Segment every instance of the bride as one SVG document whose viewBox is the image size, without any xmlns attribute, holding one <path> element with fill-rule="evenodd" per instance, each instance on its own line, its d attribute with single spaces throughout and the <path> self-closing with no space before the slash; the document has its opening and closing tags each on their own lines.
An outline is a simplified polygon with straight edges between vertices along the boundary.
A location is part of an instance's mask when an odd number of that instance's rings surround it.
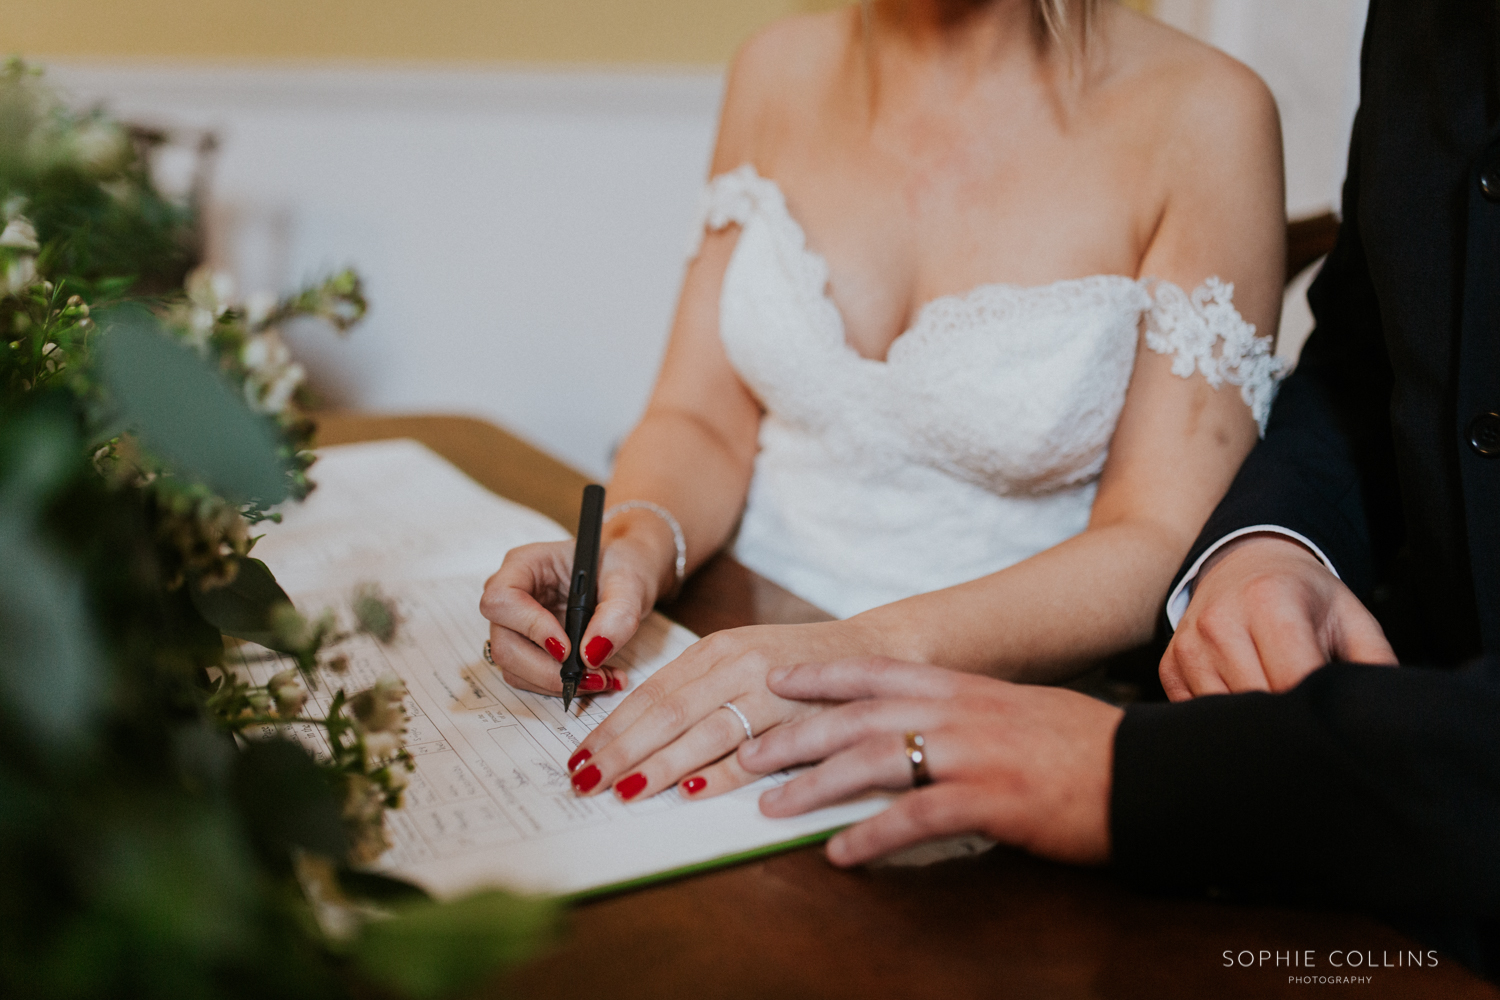
<svg viewBox="0 0 1500 1000">
<path fill-rule="evenodd" d="M 677 785 L 689 797 L 721 794 L 754 779 L 731 751 L 748 737 L 818 712 L 819 704 L 780 699 L 765 685 L 776 665 L 875 654 L 1031 682 L 1060 682 L 1099 658 L 1146 641 L 1178 564 L 1248 452 L 1269 409 L 1279 365 L 1269 352 L 1280 305 L 1284 214 L 1278 113 L 1263 83 L 1233 60 L 1107 0 L 868 0 L 865 5 L 778 22 L 745 45 L 731 69 L 703 212 L 702 242 L 689 265 L 663 366 L 646 412 L 619 452 L 604 537 L 598 608 L 584 641 L 586 692 L 621 688 L 606 662 L 654 605 L 718 549 L 839 617 L 831 623 L 744 628 L 710 635 L 643 684 L 585 741 L 569 765 L 577 792 L 637 798 Z M 494 658 L 512 685 L 556 694 L 568 640 L 557 616 L 568 589 L 572 542 L 531 545 L 511 551 L 483 594 Z"/>
</svg>

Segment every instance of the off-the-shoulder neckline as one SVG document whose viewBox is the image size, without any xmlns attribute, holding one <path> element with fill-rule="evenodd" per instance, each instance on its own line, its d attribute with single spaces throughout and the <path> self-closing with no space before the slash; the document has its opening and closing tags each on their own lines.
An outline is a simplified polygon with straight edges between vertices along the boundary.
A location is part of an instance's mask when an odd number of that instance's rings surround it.
<svg viewBox="0 0 1500 1000">
<path fill-rule="evenodd" d="M 817 293 L 828 305 L 839 322 L 838 337 L 850 354 L 862 361 L 882 365 L 887 364 L 897 344 L 921 327 L 925 316 L 937 308 L 972 308 L 979 299 L 999 295 L 1020 299 L 1035 296 L 1046 297 L 1080 286 L 1103 285 L 1144 289 L 1143 280 L 1124 275 L 1104 273 L 1063 278 L 1044 283 L 1027 285 L 1010 282 L 984 282 L 964 291 L 937 296 L 928 300 L 914 310 L 911 322 L 889 343 L 884 358 L 873 358 L 863 355 L 848 341 L 847 326 L 842 311 L 827 288 L 828 263 L 822 254 L 808 246 L 806 233 L 800 222 L 791 212 L 783 190 L 775 179 L 760 175 L 753 164 L 746 163 L 732 170 L 716 175 L 708 181 L 710 187 L 723 182 L 741 182 L 767 189 L 775 196 L 765 200 L 779 216 L 778 221 L 795 236 L 796 250 L 813 264 L 823 283 Z"/>
</svg>

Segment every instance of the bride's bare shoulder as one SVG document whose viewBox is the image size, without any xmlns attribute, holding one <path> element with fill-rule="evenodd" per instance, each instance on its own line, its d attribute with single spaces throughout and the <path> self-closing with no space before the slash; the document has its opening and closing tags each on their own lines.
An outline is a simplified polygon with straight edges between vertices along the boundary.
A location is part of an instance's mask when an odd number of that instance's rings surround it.
<svg viewBox="0 0 1500 1000">
<path fill-rule="evenodd" d="M 1225 167 L 1244 180 L 1250 174 L 1265 183 L 1280 185 L 1281 143 L 1279 116 L 1271 91 L 1253 70 L 1221 51 L 1161 23 L 1116 4 L 1104 4 L 1100 36 L 1105 112 L 1138 139 L 1174 154 L 1163 159 L 1174 166 L 1195 165 L 1188 173 L 1198 176 L 1206 171 Z"/>
<path fill-rule="evenodd" d="M 752 161 L 792 125 L 792 119 L 809 113 L 816 102 L 808 99 L 830 87 L 858 42 L 857 8 L 844 8 L 827 12 L 786 17 L 768 25 L 742 44 L 729 67 L 714 166 L 716 172 Z"/>
<path fill-rule="evenodd" d="M 1271 91 L 1253 69 L 1205 43 L 1117 4 L 1106 3 L 1100 37 L 1101 82 L 1095 120 L 1124 148 L 1133 148 L 1136 162 L 1149 164 L 1139 182 L 1148 202 L 1193 206 L 1199 212 L 1232 189 L 1242 199 L 1276 208 L 1265 217 L 1282 217 L 1283 167 L 1281 160 L 1281 118 Z"/>
</svg>

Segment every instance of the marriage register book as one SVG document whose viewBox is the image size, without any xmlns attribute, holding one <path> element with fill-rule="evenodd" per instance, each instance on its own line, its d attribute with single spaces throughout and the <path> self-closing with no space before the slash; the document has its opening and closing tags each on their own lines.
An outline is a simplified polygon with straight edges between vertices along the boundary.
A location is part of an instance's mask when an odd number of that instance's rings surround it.
<svg viewBox="0 0 1500 1000">
<path fill-rule="evenodd" d="M 478 610 L 484 582 L 515 545 L 568 538 L 568 532 L 541 514 L 497 497 L 416 441 L 397 440 L 324 448 L 313 471 L 318 487 L 305 503 L 287 507 L 283 524 L 271 525 L 255 549 L 302 612 L 312 617 L 332 608 L 347 625 L 355 586 L 374 582 L 395 602 L 403 622 L 392 645 L 358 635 L 338 647 L 351 666 L 337 682 L 352 694 L 392 670 L 408 685 L 408 748 L 416 763 L 402 808 L 386 814 L 393 846 L 374 867 L 414 883 L 441 899 L 492 886 L 525 892 L 576 895 L 617 888 L 804 843 L 880 811 L 888 800 L 879 794 L 790 819 L 766 819 L 757 808 L 759 794 L 790 776 L 780 773 L 723 796 L 689 803 L 673 789 L 641 801 L 625 804 L 610 793 L 581 798 L 572 792 L 565 763 L 586 735 L 643 680 L 697 640 L 693 634 L 654 612 L 608 664 L 626 676 L 625 692 L 578 698 L 566 713 L 560 699 L 513 690 L 481 655 L 489 626 Z M 251 643 L 231 651 L 229 666 L 259 684 L 292 662 Z M 303 723 L 291 731 L 313 754 L 326 759 L 329 751 L 322 729 Z M 311 699 L 324 712 L 333 690 L 324 682 Z"/>
</svg>

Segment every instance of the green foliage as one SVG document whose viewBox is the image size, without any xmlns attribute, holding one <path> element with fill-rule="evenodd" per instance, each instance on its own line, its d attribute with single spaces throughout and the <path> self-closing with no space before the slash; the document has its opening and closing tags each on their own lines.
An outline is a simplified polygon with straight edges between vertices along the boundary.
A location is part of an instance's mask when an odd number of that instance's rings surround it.
<svg viewBox="0 0 1500 1000">
<path fill-rule="evenodd" d="M 67 753 L 91 739 L 91 722 L 99 710 L 105 694 L 101 680 L 99 640 L 87 606 L 83 578 L 56 552 L 38 541 L 40 522 L 49 501 L 80 473 L 82 444 L 65 408 L 48 401 L 8 420 L 0 429 L 0 565 L 7 569 L 0 577 L 0 661 L 11 666 L 0 674 L 0 703 L 15 707 L 25 738 L 34 739 L 50 753 Z"/>
<path fill-rule="evenodd" d="M 550 905 L 500 892 L 481 892 L 449 904 L 420 901 L 395 908 L 393 919 L 371 923 L 352 952 L 357 963 L 371 978 L 416 999 L 443 997 L 475 986 L 494 969 L 515 963 L 532 953 L 554 919 Z"/>
<path fill-rule="evenodd" d="M 348 840 L 329 773 L 316 765 L 301 747 L 287 740 L 253 741 L 246 746 L 237 763 L 234 792 L 243 815 L 247 818 L 250 835 L 261 847 L 276 856 L 287 854 L 296 847 L 332 858 L 343 858 L 348 851 Z"/>
<path fill-rule="evenodd" d="M 187 470 L 212 493 L 236 503 L 272 507 L 288 497 L 287 469 L 278 453 L 275 426 L 246 406 L 236 391 L 186 346 L 161 335 L 156 318 L 140 307 L 119 306 L 99 317 L 104 331 L 96 364 L 115 410 L 113 416 L 118 425 L 133 432 L 141 444 L 173 469 Z"/>
<path fill-rule="evenodd" d="M 393 677 L 349 696 L 337 689 L 326 718 L 306 718 L 307 687 L 342 664 L 320 660 L 348 636 L 330 613 L 310 619 L 296 610 L 264 564 L 250 557 L 250 525 L 310 491 L 312 424 L 298 407 L 303 373 L 276 334 L 275 324 L 299 316 L 321 316 L 342 332 L 365 312 L 360 280 L 350 271 L 258 309 L 235 304 L 219 278 L 194 271 L 181 291 L 131 301 L 127 291 L 177 287 L 191 260 L 184 248 L 192 214 L 155 193 L 139 147 L 107 115 L 66 110 L 27 68 L 12 61 L 0 77 L 0 679 L 0 997 L 336 997 L 367 983 L 398 994 L 429 998 L 466 987 L 539 941 L 556 912 L 550 904 L 491 893 L 441 906 L 396 881 L 348 870 L 346 859 L 371 859 L 384 850 L 383 813 L 399 805 L 411 759 L 402 744 L 404 687 Z M 225 668 L 225 635 L 290 654 L 296 664 L 257 686 Z M 401 622 L 389 600 L 367 587 L 355 595 L 353 629 L 389 642 Z M 334 754 L 322 764 L 285 739 L 237 742 L 237 736 L 295 723 L 323 726 Z"/>
<path fill-rule="evenodd" d="M 149 292 L 178 288 L 191 263 L 192 215 L 188 208 L 161 197 L 150 180 L 146 155 L 151 139 L 133 140 L 128 130 L 99 111 L 77 112 L 67 107 L 40 79 L 40 74 L 12 58 L 0 73 L 0 186 L 12 197 L 24 197 L 39 240 L 48 247 L 45 270 L 74 277 L 78 292 L 103 281 L 123 279 Z"/>
<path fill-rule="evenodd" d="M 226 976 L 292 991 L 327 978 L 316 942 L 299 935 L 270 874 L 275 869 L 249 845 L 245 816 L 230 793 L 242 758 L 226 731 L 208 722 L 198 709 L 200 671 L 223 658 L 220 636 L 194 613 L 185 592 L 162 586 L 149 496 L 137 491 L 114 491 L 86 459 L 79 411 L 66 392 L 53 387 L 7 401 L 0 413 L 0 532 L 7 545 L 0 584 L 0 851 L 8 869 L 0 888 L 0 994 L 8 997 L 217 996 L 245 991 L 220 982 Z M 299 956 L 265 974 L 254 970 L 269 946 Z M 283 982 L 282 969 L 301 968 Z"/>
<path fill-rule="evenodd" d="M 235 579 L 226 585 L 209 589 L 193 588 L 191 595 L 195 606 L 201 615 L 224 635 L 255 643 L 280 652 L 295 652 L 290 643 L 282 641 L 272 623 L 274 609 L 292 603 L 264 563 L 257 559 L 246 558 L 239 561 Z"/>
</svg>

